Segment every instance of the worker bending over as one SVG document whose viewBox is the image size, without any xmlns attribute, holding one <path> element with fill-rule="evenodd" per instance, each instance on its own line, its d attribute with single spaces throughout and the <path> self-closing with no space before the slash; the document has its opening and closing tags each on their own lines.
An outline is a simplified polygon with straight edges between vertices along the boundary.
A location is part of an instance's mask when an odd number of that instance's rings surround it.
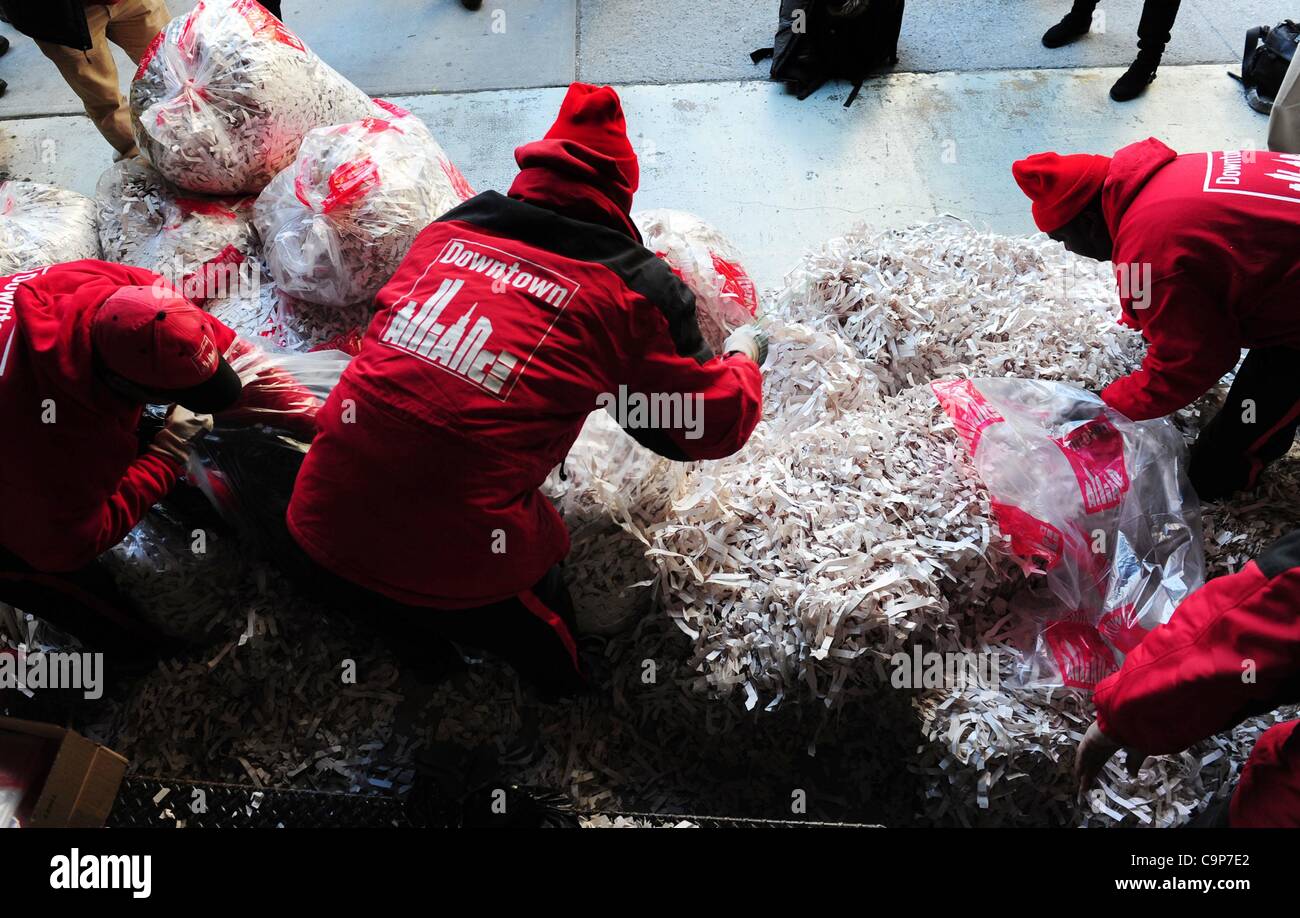
<svg viewBox="0 0 1300 918">
<path fill-rule="evenodd" d="M 1109 385 L 1100 395 L 1108 405 L 1134 421 L 1164 416 L 1197 401 L 1237 365 L 1243 348 L 1249 349 L 1222 410 L 1200 435 L 1192 451 L 1189 477 L 1202 498 L 1215 499 L 1253 486 L 1262 467 L 1288 452 L 1300 420 L 1300 172 L 1300 156 L 1249 150 L 1179 155 L 1154 138 L 1123 148 L 1113 156 L 1039 154 L 1013 164 L 1014 178 L 1032 202 L 1036 226 L 1078 255 L 1115 264 L 1123 323 L 1140 330 L 1149 345 L 1141 369 Z"/>
<path fill-rule="evenodd" d="M 1087 790 L 1116 750 L 1127 749 L 1126 768 L 1135 776 L 1146 756 L 1177 753 L 1252 716 L 1300 701 L 1300 531 L 1296 531 L 1279 541 L 1238 573 L 1211 581 L 1183 602 L 1169 622 L 1154 629 L 1126 658 L 1121 669 L 1104 680 L 1093 695 L 1098 717 L 1087 732 L 1075 759 L 1080 790 Z M 1300 721 L 1294 720 L 1272 727 L 1260 736 L 1245 766 L 1226 813 L 1211 813 L 1197 824 L 1300 828 Z"/>
<path fill-rule="evenodd" d="M 521 170 L 507 197 L 491 191 L 472 198 L 423 231 L 394 277 L 378 295 L 378 310 L 357 356 L 318 415 L 319 433 L 297 479 L 287 516 L 290 532 L 312 561 L 314 578 L 361 613 L 372 612 L 390 624 L 497 652 L 549 696 L 570 693 L 584 685 L 568 592 L 558 565 L 569 551 L 569 536 L 553 504 L 537 489 L 565 456 L 603 395 L 626 391 L 693 398 L 703 412 L 700 425 L 628 430 L 640 443 L 675 461 L 725 457 L 743 447 L 761 416 L 762 336 L 750 328 L 733 335 L 722 355 L 714 356 L 700 337 L 692 292 L 646 247 L 629 215 L 640 174 L 618 97 L 612 89 L 574 84 L 546 138 L 515 151 Z"/>
<path fill-rule="evenodd" d="M 0 279 L 0 430 L 4 431 L 0 469 L 0 601 L 45 619 L 101 652 L 146 653 L 159 637 L 134 615 L 96 559 L 123 539 L 149 509 L 176 484 L 187 460 L 190 442 L 211 427 L 210 414 L 235 404 L 241 396 L 240 379 L 223 357 L 236 335 L 185 299 L 151 271 L 85 259 Z M 142 444 L 139 429 L 145 404 L 175 405 L 161 430 Z"/>
</svg>

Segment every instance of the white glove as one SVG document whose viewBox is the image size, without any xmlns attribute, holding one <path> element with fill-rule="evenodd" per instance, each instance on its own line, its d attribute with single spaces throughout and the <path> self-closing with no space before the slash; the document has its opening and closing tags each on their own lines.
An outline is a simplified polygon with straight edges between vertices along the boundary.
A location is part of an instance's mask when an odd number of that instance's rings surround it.
<svg viewBox="0 0 1300 918">
<path fill-rule="evenodd" d="M 192 443 L 211 430 L 213 425 L 213 418 L 209 415 L 198 415 L 179 405 L 174 405 L 167 418 L 164 428 L 157 433 L 148 450 L 152 454 L 167 458 L 184 465 L 188 460 Z"/>
<path fill-rule="evenodd" d="M 751 323 L 734 330 L 725 341 L 723 347 L 723 355 L 735 352 L 743 354 L 747 356 L 760 366 L 764 364 L 768 355 L 769 335 L 756 324 Z"/>
</svg>

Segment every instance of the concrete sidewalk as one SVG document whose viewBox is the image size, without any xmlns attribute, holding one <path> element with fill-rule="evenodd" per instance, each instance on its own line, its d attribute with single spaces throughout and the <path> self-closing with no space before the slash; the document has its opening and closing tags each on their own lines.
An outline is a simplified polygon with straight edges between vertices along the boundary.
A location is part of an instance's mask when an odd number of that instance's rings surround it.
<svg viewBox="0 0 1300 918">
<path fill-rule="evenodd" d="M 613 84 L 678 83 L 764 79 L 766 70 L 749 62 L 749 51 L 771 43 L 779 0 L 487 0 L 479 13 L 466 12 L 456 0 L 288 0 L 283 5 L 286 22 L 337 69 L 374 96 L 556 86 L 576 80 Z M 898 70 L 908 72 L 1124 67 L 1133 59 L 1141 0 L 1104 0 L 1098 9 L 1105 32 L 1054 52 L 1041 46 L 1040 35 L 1068 9 L 1071 0 L 908 0 Z M 1184 0 L 1166 59 L 1171 65 L 1239 61 L 1247 28 L 1298 15 L 1290 0 Z M 0 118 L 81 111 L 77 100 L 31 42 L 0 23 L 0 32 L 13 40 L 13 50 L 0 63 L 0 75 L 11 83 L 8 96 L 0 100 Z M 195 0 L 167 0 L 174 13 L 191 9 Z M 134 69 L 121 57 L 123 85 Z"/>
<path fill-rule="evenodd" d="M 851 110 L 842 108 L 843 91 L 828 90 L 802 104 L 768 82 L 629 86 L 622 92 L 633 140 L 642 157 L 643 178 L 637 208 L 672 207 L 693 211 L 717 225 L 740 245 L 760 286 L 774 286 L 804 251 L 864 220 L 879 226 L 899 226 L 947 212 L 1004 233 L 1033 232 L 1028 204 L 1010 178 L 1011 160 L 1044 149 L 1104 151 L 1156 134 L 1179 150 L 1262 147 L 1267 120 L 1249 109 L 1216 65 L 1171 68 L 1161 76 L 1161 90 L 1123 107 L 1110 102 L 1105 92 L 1119 70 L 999 71 L 962 74 L 899 74 L 869 84 Z M 425 120 L 477 189 L 506 189 L 516 172 L 511 150 L 545 132 L 564 93 L 558 88 L 396 97 Z M 110 164 L 110 150 L 82 117 L 62 116 L 0 123 L 0 169 L 91 193 L 100 172 Z"/>
</svg>

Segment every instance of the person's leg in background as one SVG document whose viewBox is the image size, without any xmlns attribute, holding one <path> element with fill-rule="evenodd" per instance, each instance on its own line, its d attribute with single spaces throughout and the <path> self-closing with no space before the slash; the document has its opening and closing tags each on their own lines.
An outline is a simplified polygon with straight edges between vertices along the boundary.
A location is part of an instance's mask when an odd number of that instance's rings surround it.
<svg viewBox="0 0 1300 918">
<path fill-rule="evenodd" d="M 165 29 L 171 17 L 164 0 L 120 0 L 119 4 L 109 7 L 109 19 L 106 26 L 107 38 L 123 50 L 134 64 L 138 64 L 160 32 Z M 130 133 L 129 107 L 124 101 L 117 114 L 125 121 L 126 130 Z"/>
<path fill-rule="evenodd" d="M 1094 12 L 1100 0 L 1075 0 L 1071 9 L 1060 22 L 1048 29 L 1041 40 L 1047 48 L 1057 48 L 1071 43 L 1090 31 Z"/>
<path fill-rule="evenodd" d="M 107 41 L 106 30 L 109 19 L 107 5 L 86 5 L 85 12 L 93 44 L 92 50 L 83 51 L 52 43 L 36 40 L 37 47 L 52 61 L 83 104 L 87 115 L 95 126 L 121 156 L 129 155 L 136 148 L 129 121 L 129 112 L 119 90 L 117 68 Z"/>
<path fill-rule="evenodd" d="M 1189 477 L 1199 496 L 1206 501 L 1221 498 L 1254 486 L 1261 471 L 1291 449 L 1300 420 L 1300 351 L 1290 348 L 1252 348 L 1238 371 L 1223 408 L 1201 433 L 1191 451 Z"/>
<path fill-rule="evenodd" d="M 1172 29 L 1180 7 L 1180 0 L 1145 0 L 1138 31 L 1139 39 L 1139 52 L 1135 61 L 1113 86 L 1110 95 L 1116 101 L 1128 101 L 1142 94 L 1150 83 L 1154 81 L 1164 51 L 1171 38 Z"/>
</svg>

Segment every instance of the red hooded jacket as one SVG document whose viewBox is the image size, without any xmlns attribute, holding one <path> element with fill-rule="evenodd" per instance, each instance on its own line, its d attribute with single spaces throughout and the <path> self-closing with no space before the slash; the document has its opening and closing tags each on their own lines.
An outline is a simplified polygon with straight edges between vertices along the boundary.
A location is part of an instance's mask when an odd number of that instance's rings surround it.
<svg viewBox="0 0 1300 918">
<path fill-rule="evenodd" d="M 1106 403 L 1134 421 L 1164 416 L 1197 400 L 1237 364 L 1242 348 L 1300 344 L 1300 155 L 1250 150 L 1179 155 L 1158 140 L 1150 139 L 1122 149 L 1114 155 L 1102 192 L 1103 209 L 1114 243 L 1113 261 L 1119 283 L 1124 322 L 1141 331 L 1150 344 L 1141 369 L 1111 384 L 1101 394 Z"/>
<path fill-rule="evenodd" d="M 288 513 L 289 529 L 315 561 L 355 583 L 410 605 L 450 609 L 483 606 L 527 591 L 569 552 L 568 535 L 560 516 L 538 488 L 569 450 L 602 394 L 661 394 L 691 399 L 701 424 L 628 431 L 644 445 L 677 460 L 725 457 L 742 447 L 761 417 L 761 373 L 744 355 L 713 357 L 699 334 L 693 295 L 665 264 L 642 246 L 627 214 L 636 185 L 635 165 L 612 90 L 574 87 L 551 138 L 516 151 L 522 170 L 509 198 L 491 191 L 473 198 L 424 230 L 394 277 L 378 295 L 378 310 L 359 353 L 317 417 L 320 430 L 299 475 Z M 575 95 L 606 110 L 581 109 L 566 137 L 558 135 Z"/>
<path fill-rule="evenodd" d="M 1112 740 L 1152 755 L 1176 753 L 1249 717 L 1300 701 L 1300 535 L 1298 531 L 1280 541 L 1239 573 L 1213 580 L 1190 596 L 1167 623 L 1154 629 L 1126 658 L 1121 669 L 1101 682 L 1094 693 L 1099 728 Z M 1230 816 L 1233 826 L 1300 826 L 1300 720 L 1274 727 L 1261 736 L 1242 775 L 1232 802 Z"/>
<path fill-rule="evenodd" d="M 160 279 L 150 271 L 88 259 L 0 279 L 0 428 L 4 433 L 0 471 L 0 545 L 40 571 L 59 572 L 79 569 L 119 542 L 151 506 L 174 486 L 182 469 L 173 461 L 150 454 L 140 455 L 137 429 L 143 409 L 109 390 L 96 377 L 91 341 L 91 321 L 102 304 L 122 286 L 150 286 Z M 213 341 L 225 352 L 236 335 L 213 318 Z"/>
</svg>

